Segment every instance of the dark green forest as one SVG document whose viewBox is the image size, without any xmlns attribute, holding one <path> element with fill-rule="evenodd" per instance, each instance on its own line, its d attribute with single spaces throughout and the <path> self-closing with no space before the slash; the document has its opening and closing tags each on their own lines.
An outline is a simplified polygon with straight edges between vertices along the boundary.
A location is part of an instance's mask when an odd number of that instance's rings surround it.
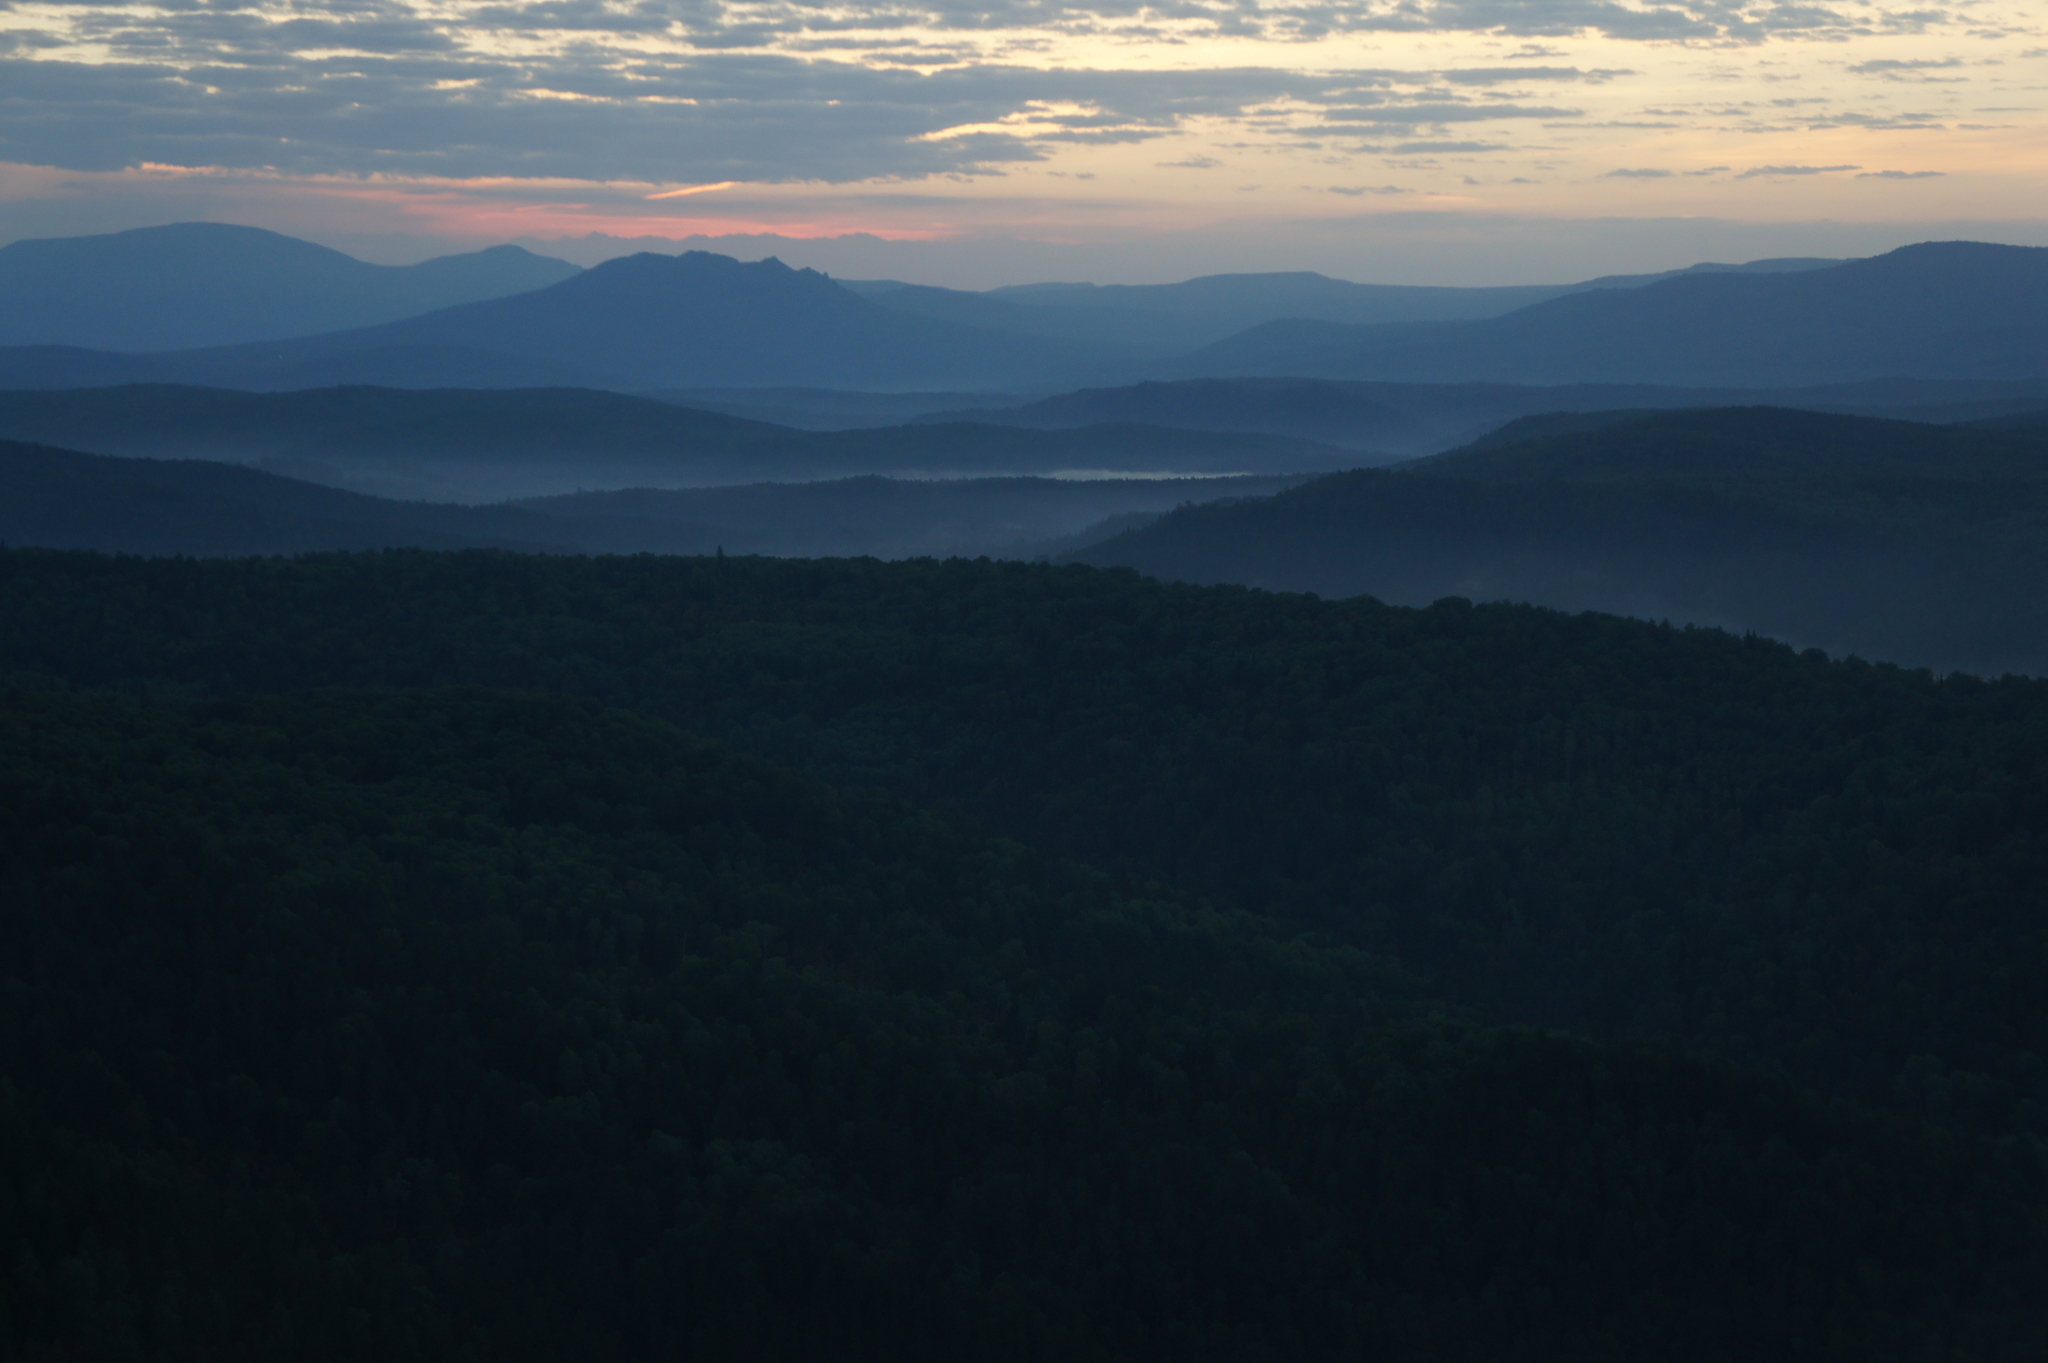
<svg viewBox="0 0 2048 1363">
<path fill-rule="evenodd" d="M 1749 636 L 1450 599 L 1426 610 L 1148 581 L 1130 572 L 1014 563 L 611 558 L 415 551 L 203 562 L 0 551 L 1 1203 L 3 1329 L 22 1358 L 516 1357 L 2021 1359 L 2048 1350 L 2048 1074 L 2043 1074 L 2048 686 L 1834 660 Z"/>
</svg>

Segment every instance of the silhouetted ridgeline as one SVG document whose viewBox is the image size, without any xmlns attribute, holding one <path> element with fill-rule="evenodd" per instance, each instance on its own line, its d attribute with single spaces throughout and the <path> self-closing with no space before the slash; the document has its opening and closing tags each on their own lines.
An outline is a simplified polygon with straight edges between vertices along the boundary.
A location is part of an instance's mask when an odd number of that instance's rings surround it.
<svg viewBox="0 0 2048 1363">
<path fill-rule="evenodd" d="M 874 281 L 852 289 L 815 272 L 697 252 L 622 257 L 546 285 L 372 325 L 266 341 L 140 355 L 77 347 L 72 331 L 44 329 L 21 334 L 28 345 L 0 348 L 0 388 L 87 387 L 129 382 L 181 382 L 264 390 L 370 383 L 409 387 L 569 385 L 627 390 L 749 386 L 1049 392 L 1171 378 L 1269 376 L 1409 382 L 1783 387 L 1880 379 L 2038 380 L 2048 373 L 2048 270 L 2041 249 L 1956 242 L 1919 244 L 1862 262 L 1776 262 L 1822 268 L 1685 270 L 1651 282 L 1609 281 L 1527 290 L 1397 291 L 1305 276 L 1222 276 L 1138 293 L 1049 287 L 974 294 Z"/>
<path fill-rule="evenodd" d="M 1420 605 L 1451 594 L 1705 623 L 1903 664 L 1984 672 L 2048 673 L 2048 431 L 2014 419 L 2005 425 L 1954 427 L 1767 409 L 1724 409 L 1666 414 L 1566 415 L 1520 423 L 1477 445 L 1395 470 L 1338 474 L 1271 499 L 1192 509 L 1080 552 L 1080 558 L 1187 581 L 1229 582 Z"/>
<path fill-rule="evenodd" d="M 86 347 L 117 351 L 161 351 L 278 339 L 381 323 L 458 304 L 529 291 L 576 275 L 578 267 L 507 245 L 400 267 L 373 265 L 321 246 L 251 227 L 212 223 L 185 223 L 96 236 L 17 241 L 0 248 L 0 346 Z"/>
<path fill-rule="evenodd" d="M 2048 249 L 1950 241 L 1917 244 L 1866 260 L 1786 274 L 1694 273 L 1637 288 L 1575 292 L 1490 319 L 1359 326 L 1330 322 L 1269 322 L 1172 362 L 1171 377 L 1265 375 L 1441 383 L 1483 381 L 1529 384 L 1622 383 L 1785 387 L 1897 376 L 1920 378 L 2040 379 L 2048 368 Z"/>
<path fill-rule="evenodd" d="M 643 254 L 615 259 L 547 286 L 370 326 L 252 344 L 186 350 L 149 357 L 145 369 L 123 355 L 0 356 L 0 383 L 27 386 L 7 370 L 26 360 L 43 365 L 37 386 L 64 387 L 155 380 L 276 390 L 344 383 L 382 383 L 408 387 L 453 387 L 496 365 L 506 372 L 488 387 L 550 383 L 625 389 L 741 384 L 906 387 L 1013 382 L 1067 359 L 1087 359 L 1088 350 L 1071 342 L 986 330 L 883 308 L 811 270 L 793 270 L 773 259 L 745 264 L 724 256 L 692 251 L 679 256 Z M 469 378 L 446 373 L 452 362 Z"/>
<path fill-rule="evenodd" d="M 218 223 L 184 223 L 95 236 L 21 241 L 0 249 L 0 347 L 27 347 L 31 352 L 0 356 L 0 386 L 20 386 L 21 366 L 44 371 L 40 386 L 201 377 L 192 364 L 261 388 L 378 381 L 427 386 L 506 386 L 619 380 L 617 357 L 606 352 L 544 358 L 516 325 L 500 335 L 470 333 L 451 340 L 338 337 L 281 362 L 259 350 L 226 356 L 161 356 L 141 362 L 113 352 L 166 352 L 336 333 L 549 286 L 579 273 L 576 266 L 506 245 L 401 267 L 372 265 L 322 246 L 254 228 Z M 828 349 L 803 353 L 804 329 L 873 314 L 860 299 L 914 322 L 878 334 L 902 343 L 945 337 L 986 347 L 1007 336 L 1013 365 L 1173 355 L 1279 317 L 1364 322 L 1491 316 L 1579 289 L 1637 286 L 1664 276 L 1612 277 L 1578 284 L 1470 289 L 1356 284 L 1308 273 L 1220 275 L 1150 287 L 1030 286 L 979 293 L 877 280 L 813 290 L 793 315 L 782 365 L 834 364 Z M 660 337 L 716 325 L 745 346 L 758 319 L 725 313 L 715 288 L 708 296 L 684 292 Z M 741 270 L 763 308 L 777 307 L 777 268 Z M 1835 262 L 1786 260 L 1675 271 L 1776 271 L 1827 266 Z M 931 366 L 936 358 L 910 345 L 893 363 Z M 736 265 L 730 258 L 691 253 L 689 260 Z M 702 382 L 680 372 L 664 382 Z"/>
</svg>

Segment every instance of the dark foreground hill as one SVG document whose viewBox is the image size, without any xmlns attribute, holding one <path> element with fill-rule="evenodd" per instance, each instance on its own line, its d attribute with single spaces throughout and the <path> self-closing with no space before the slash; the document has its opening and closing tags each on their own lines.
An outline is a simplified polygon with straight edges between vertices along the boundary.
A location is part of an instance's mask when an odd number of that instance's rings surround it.
<svg viewBox="0 0 2048 1363">
<path fill-rule="evenodd" d="M 1300 478 L 894 480 L 875 477 L 678 491 L 640 489 L 536 499 L 519 505 L 469 506 L 385 499 L 327 487 L 239 466 L 188 460 L 121 459 L 0 441 L 0 543 L 145 555 L 287 554 L 344 549 L 494 547 L 554 552 L 835 554 L 898 557 L 953 554 L 1035 556 L 1077 548 L 1188 503 L 1275 492 Z"/>
<path fill-rule="evenodd" d="M 842 794 L 637 717 L 561 698 L 468 691 L 240 699 L 193 708 L 9 691 L 0 744 L 0 1333 L 12 1358 L 319 1359 L 798 1358 L 1088 1360 L 1322 1359 L 2021 1360 L 2045 1348 L 2042 1161 L 1867 1115 L 1676 1053 L 1416 1021 L 1384 967 L 1336 943 L 975 833 L 888 800 Z"/>
<path fill-rule="evenodd" d="M 251 468 L 204 461 L 113 458 L 0 440 L 0 543 L 149 555 L 245 555 L 397 547 L 494 547 L 565 550 L 577 547 L 573 528 L 528 511 L 395 501 L 312 484 Z"/>
<path fill-rule="evenodd" d="M 2042 429 L 1953 427 L 1767 409 L 1535 419 L 1473 447 L 1395 470 L 1334 475 L 1268 501 L 1188 510 L 1082 552 L 1086 559 L 1189 581 L 1221 581 L 1419 605 L 1446 596 L 1511 600 L 1721 626 L 1885 661 L 1986 672 L 2048 672 L 2048 435 Z"/>
<path fill-rule="evenodd" d="M 1779 274 L 1704 273 L 1681 276 L 1638 288 L 1577 292 L 1487 320 L 1370 326 L 1288 321 L 1265 324 L 1191 355 L 1172 367 L 1176 377 L 1266 375 L 1417 382 L 1602 383 L 1783 387 L 1905 376 L 1926 379 L 2041 379 L 2048 370 L 2048 249 L 1950 241 L 1925 243 L 1823 269 Z"/>
<path fill-rule="evenodd" d="M 577 275 L 579 267 L 507 245 L 400 267 L 369 264 L 328 248 L 255 228 L 214 223 L 185 223 L 96 236 L 18 241 L 0 248 L 0 347 L 82 347 L 108 351 L 161 351 L 262 341 L 378 324 L 463 303 L 530 291 Z"/>
<path fill-rule="evenodd" d="M 1085 471 L 1149 474 L 1290 473 L 1345 467 L 1357 461 L 1349 452 L 1287 437 L 1180 431 L 1128 425 L 1045 432 L 964 424 L 825 432 L 799 431 L 625 395 L 577 389 L 415 391 L 357 387 L 260 394 L 174 385 L 143 384 L 102 390 L 0 393 L 0 437 L 114 455 L 242 462 L 307 480 L 386 495 L 446 501 L 483 501 L 622 487 L 682 487 L 881 474 L 1006 475 Z"/>
<path fill-rule="evenodd" d="M 1129 573 L 997 563 L 570 557 L 408 553 L 264 561 L 113 559 L 15 550 L 0 555 L 0 677 L 163 697 L 351 686 L 517 685 L 597 696 L 809 770 L 839 787 L 878 786 L 953 809 L 989 830 L 1218 907 L 1254 908 L 1287 936 L 1309 933 L 1378 956 L 1483 1020 L 1569 1027 L 1602 1037 L 1665 1036 L 1960 1131 L 2048 1133 L 2042 886 L 2048 885 L 2048 684 L 1906 673 L 1713 632 L 1452 600 L 1427 610 L 1149 583 Z M 553 801 L 542 775 L 503 786 Z"/>
</svg>

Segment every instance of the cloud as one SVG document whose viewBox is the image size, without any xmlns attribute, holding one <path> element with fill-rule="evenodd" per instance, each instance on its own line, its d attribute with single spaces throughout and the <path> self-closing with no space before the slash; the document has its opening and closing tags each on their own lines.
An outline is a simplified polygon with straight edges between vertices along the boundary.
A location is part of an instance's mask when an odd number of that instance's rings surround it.
<svg viewBox="0 0 2048 1363">
<path fill-rule="evenodd" d="M 0 81 L 12 108 L 0 127 L 0 159 L 92 171 L 151 163 L 324 173 L 637 179 L 677 183 L 818 179 L 830 182 L 975 171 L 1041 158 L 1050 144 L 1134 142 L 1165 136 L 1194 118 L 1239 118 L 1274 99 L 1349 110 L 1362 82 L 1357 72 L 1310 75 L 1270 68 L 1146 72 L 1037 69 L 991 65 L 925 73 L 774 56 L 723 53 L 618 66 L 571 57 L 555 62 L 477 58 L 466 62 L 357 56 L 281 61 L 271 70 L 176 72 L 143 64 L 0 60 Z M 1397 124 L 1514 115 L 1513 108 L 1389 104 L 1369 110 L 1375 120 Z"/>
<path fill-rule="evenodd" d="M 1401 129 L 1419 125 L 1516 119 L 1549 119 L 1578 117 L 1580 110 L 1505 104 L 1466 104 L 1417 101 L 1413 103 L 1390 103 L 1367 106 L 1338 106 L 1323 111 L 1328 126 L 1334 128 L 1376 130 Z"/>
<path fill-rule="evenodd" d="M 1458 85 L 1490 85 L 1534 80 L 1579 81 L 1590 83 L 1603 83 L 1616 77 L 1637 74 L 1631 69 L 1599 69 L 1583 71 L 1575 67 L 1508 67 L 1449 69 L 1439 73 L 1445 80 Z"/>
<path fill-rule="evenodd" d="M 1379 187 L 1361 186 L 1330 186 L 1327 191 L 1334 194 L 1349 196 L 1380 196 L 1406 194 L 1413 191 L 1397 186 L 1388 185 Z"/>
<path fill-rule="evenodd" d="M 1205 156 L 1198 156 L 1178 161 L 1158 162 L 1154 165 L 1163 168 L 1210 169 L 1221 166 L 1223 162 L 1216 158 Z"/>
<path fill-rule="evenodd" d="M 1744 179 L 1760 177 L 1796 177 L 1859 170 L 1858 166 L 1850 165 L 1818 166 L 1792 165 L 1771 165 L 1752 168 L 1739 173 L 1735 178 Z"/>
<path fill-rule="evenodd" d="M 1847 69 L 1852 73 L 1887 75 L 1933 69 L 1944 69 L 1958 67 L 1964 64 L 1960 58 L 1949 57 L 1938 59 L 1875 59 L 1851 65 Z"/>
<path fill-rule="evenodd" d="M 1510 150 L 1506 144 L 1471 141 L 1410 141 L 1394 145 L 1386 149 L 1390 154 L 1426 154 L 1471 153 Z"/>
<path fill-rule="evenodd" d="M 1619 168 L 1606 172 L 1604 178 L 1638 178 L 1642 179 L 1659 178 L 1667 178 L 1673 176 L 1674 172 L 1667 169 L 1645 168 Z"/>
<path fill-rule="evenodd" d="M 1913 180 L 1943 177 L 1947 172 L 1929 170 L 1917 171 L 1884 170 L 1873 172 L 1861 172 L 1855 178 L 1875 178 L 1891 180 Z"/>
<path fill-rule="evenodd" d="M 1518 102 L 1516 90 L 1560 97 L 1639 73 L 1632 68 L 1571 66 L 1558 40 L 1594 35 L 1653 44 L 1749 44 L 1780 37 L 1835 38 L 1918 32 L 1947 24 L 1947 9 L 1906 0 L 1214 0 L 466 0 L 456 5 L 425 0 L 0 0 L 12 25 L 0 50 L 0 159 L 88 171 L 157 164 L 317 174 L 585 179 L 666 185 L 992 174 L 1075 147 L 1146 143 L 1206 122 L 1238 120 L 1260 135 L 1323 131 L 1385 139 L 1432 139 L 1411 149 L 1508 151 L 1496 142 L 1453 142 L 1465 124 L 1502 120 L 1582 120 L 1583 110 Z M 1303 71 L 1275 65 L 1127 70 L 1044 64 L 1053 43 L 1168 44 L 1215 35 L 1277 43 L 1369 32 L 1479 34 L 1528 42 L 1495 46 L 1497 65 L 1418 70 Z M 1927 127 L 1921 115 L 1869 115 L 1868 127 Z M 1877 76 L 1919 65 L 1875 62 L 1850 69 Z"/>
</svg>

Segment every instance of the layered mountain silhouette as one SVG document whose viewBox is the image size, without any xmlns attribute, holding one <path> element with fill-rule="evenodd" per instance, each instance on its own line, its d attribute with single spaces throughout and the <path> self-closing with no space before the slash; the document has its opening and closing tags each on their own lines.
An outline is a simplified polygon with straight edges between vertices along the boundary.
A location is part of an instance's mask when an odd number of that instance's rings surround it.
<svg viewBox="0 0 2048 1363">
<path fill-rule="evenodd" d="M 1195 343 L 1218 327 L 1285 307 L 1358 310 L 1358 286 L 1311 276 L 1223 276 L 1171 286 L 1105 312 L 1089 301 L 1107 290 L 1047 289 L 1002 295 L 868 285 L 850 289 L 817 272 L 696 252 L 620 258 L 543 287 L 379 323 L 294 338 L 146 354 L 47 344 L 0 349 L 0 388 L 58 388 L 152 381 L 277 390 L 349 383 L 421 388 L 575 386 L 628 391 L 752 388 L 1049 392 L 1163 377 L 1279 377 L 1411 383 L 1585 384 L 1771 390 L 1882 379 L 2024 380 L 2048 374 L 2048 249 L 1932 242 L 1847 264 L 1795 261 L 1690 270 L 1647 283 L 1596 281 L 1496 317 L 1366 324 L 1298 318 L 1270 320 L 1209 345 Z M 1542 407 L 1495 408 L 1481 420 L 1504 420 Z M 1328 432 L 1328 412 L 1286 430 Z M 1164 336 L 1189 353 L 1157 359 Z M 1215 417 L 1196 416 L 1172 424 L 1212 427 Z M 1156 395 L 1206 401 L 1195 389 Z"/>
<path fill-rule="evenodd" d="M 0 345 L 66 346 L 121 351 L 158 351 L 276 339 L 381 323 L 450 306 L 538 289 L 576 275 L 579 267 L 508 245 L 397 267 L 372 264 L 328 248 L 265 230 L 219 223 L 183 223 L 96 236 L 23 240 L 0 248 Z"/>
<path fill-rule="evenodd" d="M 1426 604 L 1444 597 L 1511 600 L 1754 631 L 1807 646 L 1947 670 L 2048 673 L 2048 420 L 1947 426 L 1766 408 L 1733 408 L 1530 422 L 1482 445 L 1394 469 L 1335 474 L 1271 498 L 1183 510 L 1079 553 L 1081 561 L 1129 566 L 1160 577 Z"/>
<path fill-rule="evenodd" d="M 460 386 L 495 364 L 505 375 L 490 386 L 529 386 L 538 380 L 630 390 L 694 386 L 940 387 L 1000 382 L 1087 356 L 1068 343 L 1001 333 L 890 311 L 812 271 L 792 269 L 773 259 L 745 264 L 724 256 L 695 251 L 679 256 L 644 254 L 612 260 L 548 287 L 375 326 L 269 343 L 178 352 L 139 372 L 129 356 L 104 362 L 79 356 L 69 380 L 54 374 L 48 359 L 37 360 L 43 386 L 74 386 L 145 379 L 277 389 L 341 379 L 416 387 Z M 8 368 L 27 358 L 0 356 L 0 384 L 25 386 Z"/>
<path fill-rule="evenodd" d="M 877 474 L 998 475 L 1091 471 L 1154 474 L 1317 473 L 1358 463 L 1352 452 L 1285 437 L 1171 430 L 1130 424 L 1050 431 L 962 424 L 822 432 L 799 431 L 623 394 L 574 389 L 412 390 L 361 387 L 261 393 L 167 385 L 136 385 L 102 389 L 0 393 L 0 437 L 113 455 L 234 461 L 322 483 L 403 497 L 465 502 L 632 486 L 680 487 Z"/>
<path fill-rule="evenodd" d="M 471 506 L 386 499 L 215 461 L 120 458 L 0 440 L 0 544 L 152 555 L 218 556 L 391 548 L 498 548 L 553 552 L 762 553 L 789 556 L 1033 556 L 1074 549 L 1185 504 L 1276 492 L 1300 478 L 1072 481 L 1035 478 L 899 480 L 877 477 L 672 491 L 639 489 L 535 499 L 516 505 Z"/>
<path fill-rule="evenodd" d="M 1510 421 L 1539 414 L 1590 413 L 1714 406 L 1771 405 L 1850 414 L 1890 415 L 1920 421 L 1961 421 L 2048 408 L 2048 381 L 1876 380 L 1793 389 L 1680 387 L 1664 385 L 1413 384 L 1275 377 L 1196 379 L 1081 390 L 1026 403 L 937 411 L 916 418 L 924 422 L 967 421 L 1053 430 L 1107 422 L 1135 422 L 1200 430 L 1258 432 L 1308 439 L 1386 456 L 1420 456 L 1463 445 Z"/>
<path fill-rule="evenodd" d="M 1487 318 L 1569 293 L 1592 289 L 1635 287 L 1683 274 L 1735 272 L 1776 273 L 1827 267 L 1838 261 L 1788 257 L 1733 265 L 1709 263 L 1658 274 L 1606 277 L 1564 285 L 1457 287 L 1352 283 L 1312 272 L 1214 274 L 1167 285 L 1033 284 L 973 292 L 885 281 L 852 281 L 847 286 L 893 309 L 981 326 L 1099 343 L 1112 340 L 1137 352 L 1168 355 L 1222 339 L 1244 329 L 1283 317 L 1360 324 Z"/>
<path fill-rule="evenodd" d="M 1777 274 L 1698 272 L 1632 289 L 1590 290 L 1552 299 L 1490 320 L 1363 326 L 1294 320 L 1269 323 L 1194 353 L 1173 366 L 1180 375 L 1275 375 L 1424 382 L 1489 381 L 1534 384 L 1619 383 L 1788 387 L 1886 377 L 2014 379 L 2048 376 L 2048 249 L 1950 241 L 1925 243 L 1823 269 Z"/>
</svg>

